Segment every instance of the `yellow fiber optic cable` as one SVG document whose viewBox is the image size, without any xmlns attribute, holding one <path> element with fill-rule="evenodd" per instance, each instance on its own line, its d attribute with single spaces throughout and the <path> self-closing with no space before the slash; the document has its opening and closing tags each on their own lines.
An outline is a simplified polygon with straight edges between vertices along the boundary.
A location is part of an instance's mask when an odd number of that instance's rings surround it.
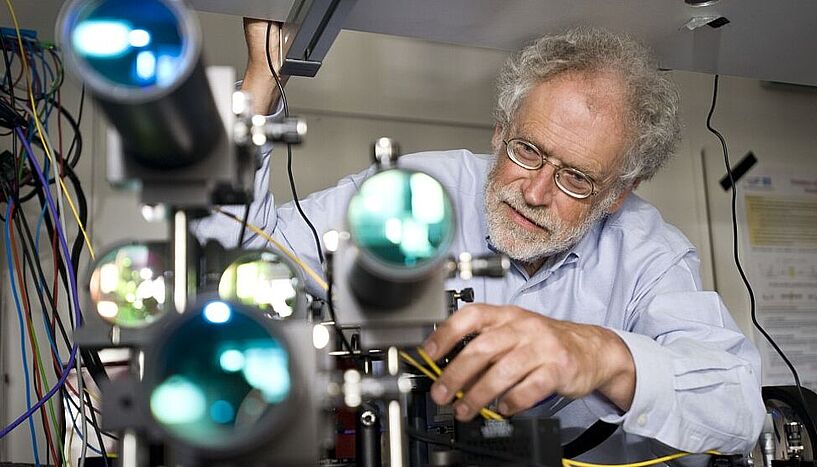
<svg viewBox="0 0 817 467">
<path fill-rule="evenodd" d="M 404 351 L 400 351 L 400 356 L 407 362 L 420 371 L 426 376 L 428 377 L 433 381 L 437 381 L 437 376 L 435 375 L 429 370 L 423 366 L 412 357 Z M 496 420 L 503 420 L 502 416 L 491 410 L 483 407 L 479 412 L 485 419 Z M 465 396 L 462 391 L 458 391 L 455 396 L 459 399 Z M 439 370 L 438 366 L 435 370 Z"/>
<path fill-rule="evenodd" d="M 324 290 L 328 290 L 328 285 L 322 277 L 317 273 L 307 264 L 282 244 L 276 240 L 270 235 L 258 227 L 248 222 L 246 225 L 249 229 L 266 240 L 271 243 L 299 266 Z M 241 224 L 244 224 L 243 220 L 219 207 L 215 207 L 214 210 L 232 219 Z"/>
<path fill-rule="evenodd" d="M 667 462 L 691 455 L 696 453 L 681 452 L 654 459 L 634 463 L 624 464 L 597 464 L 578 461 L 563 458 L 562 463 L 564 467 L 646 467 Z M 710 450 L 705 452 L 705 454 L 714 455 L 719 455 L 719 452 Z"/>
<path fill-rule="evenodd" d="M 439 367 L 421 347 L 417 347 L 417 352 L 426 363 L 426 364 L 430 366 L 438 376 L 442 374 L 442 371 Z M 491 419 L 497 420 L 501 420 L 504 418 L 497 413 L 487 408 L 483 408 L 488 414 Z M 465 396 L 462 391 L 459 391 L 455 394 L 458 399 L 460 399 Z"/>
</svg>

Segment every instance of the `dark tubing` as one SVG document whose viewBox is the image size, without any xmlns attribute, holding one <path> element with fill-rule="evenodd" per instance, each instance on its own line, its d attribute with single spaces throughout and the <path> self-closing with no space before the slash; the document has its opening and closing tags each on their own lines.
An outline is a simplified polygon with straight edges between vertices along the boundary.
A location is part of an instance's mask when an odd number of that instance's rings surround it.
<svg viewBox="0 0 817 467">
<path fill-rule="evenodd" d="M 94 96 L 109 120 L 121 136 L 124 151 L 144 166 L 153 169 L 174 169 L 188 166 L 206 158 L 226 134 L 201 62 L 199 60 L 186 81 L 170 93 L 156 100 L 140 103 L 129 103 L 115 100 L 98 94 Z"/>
</svg>

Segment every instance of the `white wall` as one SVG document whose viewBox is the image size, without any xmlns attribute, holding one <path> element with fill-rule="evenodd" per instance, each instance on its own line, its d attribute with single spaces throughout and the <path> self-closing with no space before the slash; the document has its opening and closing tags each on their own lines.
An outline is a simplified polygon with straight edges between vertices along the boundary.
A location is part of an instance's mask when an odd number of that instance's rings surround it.
<svg viewBox="0 0 817 467">
<path fill-rule="evenodd" d="M 294 171 L 301 195 L 330 185 L 340 176 L 363 169 L 369 162 L 369 145 L 377 136 L 394 136 L 406 151 L 464 147 L 476 151 L 489 150 L 494 75 L 506 56 L 498 51 L 453 46 L 345 31 L 339 38 L 316 79 L 293 78 L 287 89 L 292 111 L 306 117 L 310 128 L 304 145 L 295 150 Z M 715 139 L 703 128 L 711 94 L 711 76 L 676 71 L 673 76 L 682 90 L 686 133 L 675 160 L 654 180 L 641 187 L 638 192 L 659 205 L 666 218 L 680 227 L 700 249 L 705 286 L 712 288 L 716 276 L 718 288 L 737 321 L 747 331 L 749 326 L 747 299 L 731 264 L 727 195 L 716 184 L 723 172 Z M 810 155 L 815 139 L 814 123 L 817 119 L 817 94 L 768 91 L 752 80 L 728 78 L 722 80 L 721 96 L 714 124 L 726 134 L 735 161 L 751 148 L 762 160 L 771 159 L 814 167 L 817 163 Z M 137 213 L 136 195 L 111 190 L 104 181 L 103 123 L 89 105 L 82 125 L 88 144 L 79 169 L 93 212 L 89 227 L 96 249 L 123 238 L 163 237 L 164 226 L 146 224 Z M 0 370 L 9 373 L 10 384 L 0 386 L 0 424 L 15 417 L 24 407 L 15 314 L 9 303 L 8 285 L 3 286 L 0 344 Z M 244 67 L 243 39 L 240 18 L 201 13 L 207 63 Z M 22 26 L 38 30 L 49 39 L 60 0 L 31 0 L 15 3 Z M 0 443 L 0 460 L 31 461 L 27 429 L 22 427 Z M 290 198 L 284 170 L 284 158 L 279 150 L 273 170 L 272 190 L 280 201 Z M 76 108 L 77 84 L 70 80 L 62 94 L 70 108 Z M 704 183 L 710 190 L 709 204 L 703 194 Z M 3 25 L 11 24 L 2 10 L 0 20 Z M 707 208 L 714 223 L 707 224 Z M 710 177 L 703 179 L 704 164 Z"/>
</svg>

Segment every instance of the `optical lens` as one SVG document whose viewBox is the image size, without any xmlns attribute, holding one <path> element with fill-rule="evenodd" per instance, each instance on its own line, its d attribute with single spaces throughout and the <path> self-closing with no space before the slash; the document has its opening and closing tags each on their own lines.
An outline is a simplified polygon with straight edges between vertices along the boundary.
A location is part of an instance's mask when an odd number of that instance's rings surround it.
<svg viewBox="0 0 817 467">
<path fill-rule="evenodd" d="M 365 181 L 351 201 L 348 210 L 348 223 L 352 237 L 361 248 L 387 265 L 406 269 L 419 267 L 447 253 L 454 235 L 455 225 L 451 200 L 439 182 L 425 173 L 399 169 L 393 169 L 377 173 Z"/>
<path fill-rule="evenodd" d="M 160 318 L 167 310 L 169 291 L 166 286 L 165 275 L 168 269 L 162 245 L 134 244 L 117 248 L 107 253 L 97 262 L 90 279 L 90 292 L 93 305 L 98 315 L 110 324 L 127 328 L 140 328 L 148 325 Z"/>
<path fill-rule="evenodd" d="M 252 317 L 253 310 L 232 303 L 217 301 L 206 304 L 193 318 L 186 320 L 167 337 L 162 347 L 156 350 L 162 357 L 155 370 L 157 384 L 150 393 L 150 408 L 154 419 L 174 436 L 198 446 L 209 448 L 225 447 L 254 431 L 272 408 L 285 402 L 289 398 L 292 385 L 289 354 L 283 343 Z"/>
<path fill-rule="evenodd" d="M 72 22 L 68 24 L 71 50 L 95 72 L 109 82 L 129 88 L 159 87 L 164 88 L 172 86 L 184 69 L 182 61 L 187 43 L 181 30 L 181 20 L 164 2 L 156 0 L 99 0 L 85 3 L 80 7 Z"/>
<path fill-rule="evenodd" d="M 254 306 L 276 317 L 285 318 L 291 316 L 296 310 L 299 285 L 300 281 L 295 271 L 275 253 L 268 251 L 251 252 L 234 261 L 224 272 L 219 282 L 219 295 L 222 299 L 237 301 L 241 303 Z"/>
</svg>

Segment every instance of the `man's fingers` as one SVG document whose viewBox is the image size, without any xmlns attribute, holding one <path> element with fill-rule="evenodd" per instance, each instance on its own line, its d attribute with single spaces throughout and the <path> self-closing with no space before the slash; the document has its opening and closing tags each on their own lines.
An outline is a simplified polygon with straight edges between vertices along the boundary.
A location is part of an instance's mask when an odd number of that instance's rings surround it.
<svg viewBox="0 0 817 467">
<path fill-rule="evenodd" d="M 457 391 L 467 388 L 470 383 L 477 380 L 485 369 L 512 349 L 517 343 L 516 335 L 509 328 L 498 328 L 481 334 L 467 345 L 460 353 L 445 369 L 437 381 L 432 387 L 431 394 L 434 401 L 439 404 L 443 405 L 452 401 Z"/>
<path fill-rule="evenodd" d="M 520 382 L 506 393 L 501 399 L 499 405 L 499 410 L 502 415 L 509 416 L 534 406 L 535 404 L 553 394 L 557 386 L 557 383 L 554 377 L 557 373 L 550 371 L 549 366 L 542 366 L 531 372 Z"/>
<path fill-rule="evenodd" d="M 444 356 L 462 339 L 469 334 L 481 331 L 485 328 L 494 324 L 501 318 L 501 314 L 496 312 L 502 308 L 490 305 L 479 304 L 477 305 L 467 305 L 455 313 L 447 320 L 439 326 L 437 330 L 424 342 L 423 347 L 430 357 L 436 360 Z"/>
<path fill-rule="evenodd" d="M 490 404 L 498 397 L 523 380 L 535 367 L 535 362 L 528 353 L 515 348 L 497 361 L 467 390 L 462 398 L 454 404 L 454 411 L 458 420 L 463 421 L 469 420 L 475 416 L 481 408 Z"/>
</svg>

